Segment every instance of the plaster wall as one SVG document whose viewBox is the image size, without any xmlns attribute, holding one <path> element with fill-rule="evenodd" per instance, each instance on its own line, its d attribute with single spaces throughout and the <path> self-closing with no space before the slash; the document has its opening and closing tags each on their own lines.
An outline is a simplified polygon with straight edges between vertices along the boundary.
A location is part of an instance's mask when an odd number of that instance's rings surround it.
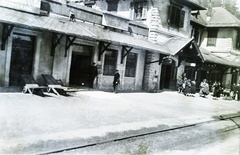
<svg viewBox="0 0 240 155">
<path fill-rule="evenodd" d="M 118 9 L 117 14 L 118 14 L 127 18 L 131 18 L 130 9 L 130 3 L 133 1 L 131 0 L 127 1 L 127 4 L 126 1 L 122 0 L 120 0 L 118 4 Z"/>
<path fill-rule="evenodd" d="M 64 36 L 61 41 L 56 48 L 54 57 L 53 66 L 52 74 L 55 79 L 61 79 L 64 85 L 66 85 L 68 80 L 66 75 L 68 75 L 69 62 L 69 58 L 71 55 L 71 47 L 69 48 L 67 52 L 67 56 L 65 58 L 65 52 L 66 40 L 66 36 Z"/>
<path fill-rule="evenodd" d="M 44 84 L 44 81 L 42 77 L 41 78 L 41 74 L 47 74 L 51 75 L 52 74 L 53 62 L 54 58 L 55 57 L 51 56 L 51 47 L 52 37 L 51 33 L 44 32 L 40 34 L 39 33 L 38 39 L 37 46 L 39 46 L 38 52 L 37 50 L 36 54 L 38 55 L 34 56 L 38 58 L 38 64 L 36 64 L 37 66 L 35 67 L 39 69 L 35 71 L 37 73 L 35 73 L 37 77 L 37 82 L 38 80 L 39 84 Z"/>
<path fill-rule="evenodd" d="M 118 46 L 112 45 L 108 48 L 118 50 L 118 55 L 116 68 L 119 70 L 120 78 L 120 84 L 119 89 L 122 90 L 141 90 L 142 88 L 142 83 L 144 71 L 145 52 L 141 50 L 137 49 L 132 49 L 131 52 L 136 53 L 138 54 L 138 58 L 136 72 L 136 77 L 125 77 L 126 60 L 126 56 L 124 59 L 123 64 L 121 64 L 121 46 Z M 113 79 L 113 76 L 105 75 L 103 75 L 103 71 L 105 55 L 103 53 L 102 57 L 101 66 L 99 77 L 98 79 L 99 89 L 109 90 L 112 91 L 113 89 L 112 83 Z"/>
<path fill-rule="evenodd" d="M 201 47 L 203 47 L 211 51 L 218 51 L 222 52 L 221 51 L 225 52 L 233 49 L 235 44 L 234 45 L 235 40 L 232 40 L 235 38 L 232 36 L 236 35 L 236 31 L 234 29 L 228 28 L 220 28 L 217 35 L 216 46 L 207 46 L 208 36 L 208 35 L 207 31 L 204 31 L 203 36 L 203 40 L 201 44 Z"/>
</svg>

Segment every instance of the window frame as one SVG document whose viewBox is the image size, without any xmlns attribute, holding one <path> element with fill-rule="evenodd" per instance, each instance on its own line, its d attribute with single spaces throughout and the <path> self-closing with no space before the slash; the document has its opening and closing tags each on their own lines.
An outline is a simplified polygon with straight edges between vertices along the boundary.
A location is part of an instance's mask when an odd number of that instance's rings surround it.
<svg viewBox="0 0 240 155">
<path fill-rule="evenodd" d="M 216 29 L 208 29 L 207 32 L 208 33 L 207 36 L 207 46 L 214 46 L 215 48 L 216 45 L 218 33 L 218 30 Z"/>
<path fill-rule="evenodd" d="M 136 77 L 137 64 L 138 60 L 138 55 L 137 53 L 129 52 L 128 56 L 127 54 L 126 62 L 125 73 L 125 77 Z"/>
<path fill-rule="evenodd" d="M 173 4 L 170 4 L 169 8 L 168 17 L 168 25 L 172 27 L 181 28 L 185 27 L 184 26 L 185 16 L 185 12 L 182 8 L 184 7 L 182 6 L 177 5 Z"/>
<path fill-rule="evenodd" d="M 236 49 L 240 49 L 240 31 L 237 31 L 236 45 Z"/>
<path fill-rule="evenodd" d="M 118 6 L 119 0 L 106 0 L 107 5 L 108 3 L 107 11 L 116 11 L 117 13 L 118 9 Z"/>
<path fill-rule="evenodd" d="M 144 1 L 138 1 L 132 2 L 130 3 L 131 13 L 131 18 L 134 20 L 146 20 L 147 17 L 148 3 L 146 0 Z"/>
<path fill-rule="evenodd" d="M 112 49 L 108 49 L 105 51 L 104 58 L 103 74 L 104 75 L 113 76 L 115 72 L 117 66 L 118 54 L 118 50 Z M 111 55 L 109 58 L 108 55 Z"/>
</svg>

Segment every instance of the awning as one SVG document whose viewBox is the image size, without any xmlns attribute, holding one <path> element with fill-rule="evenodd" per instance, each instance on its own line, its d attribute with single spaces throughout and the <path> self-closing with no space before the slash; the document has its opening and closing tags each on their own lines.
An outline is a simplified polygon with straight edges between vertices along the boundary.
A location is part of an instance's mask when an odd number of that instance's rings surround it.
<svg viewBox="0 0 240 155">
<path fill-rule="evenodd" d="M 72 36 L 94 40 L 101 41 L 110 42 L 122 45 L 129 46 L 137 48 L 146 50 L 153 51 L 169 55 L 171 54 L 169 50 L 163 45 L 158 44 L 150 42 L 147 38 L 135 36 L 131 34 L 125 34 L 114 32 L 108 30 L 104 30 L 102 27 L 86 23 L 80 22 L 70 22 L 67 17 L 59 16 L 55 15 L 54 17 L 52 16 L 46 17 L 48 16 L 40 16 L 14 10 L 0 7 L 0 22 L 20 27 L 29 28 L 39 30 L 48 31 L 67 35 Z"/>
<path fill-rule="evenodd" d="M 180 51 L 185 47 L 190 44 L 191 44 L 194 38 L 190 38 L 190 39 L 188 38 L 178 37 L 175 37 L 171 38 L 167 43 L 166 41 L 165 45 L 169 50 L 171 54 L 171 55 L 175 55 L 176 54 Z"/>
<path fill-rule="evenodd" d="M 231 55 L 234 57 L 230 58 L 226 57 L 228 56 L 223 56 L 217 55 L 208 50 L 204 48 L 200 47 L 200 50 L 205 62 L 207 62 L 219 64 L 229 66 L 236 67 L 240 67 L 240 63 L 239 59 L 236 58 L 238 57 Z"/>
<path fill-rule="evenodd" d="M 1 11 L 0 18 L 0 22 L 8 24 L 11 24 L 15 26 L 29 28 L 40 30 L 49 31 L 64 34 L 75 36 L 86 37 L 97 37 L 92 33 L 80 27 L 77 23 L 71 22 L 67 18 L 59 17 L 52 17 L 40 16 L 28 13 L 18 11 L 0 7 L 0 13 Z"/>
<path fill-rule="evenodd" d="M 171 55 L 171 53 L 165 45 L 163 45 L 156 43 L 150 42 L 147 37 L 139 36 L 135 36 L 132 34 L 127 34 L 119 33 L 107 30 L 105 30 L 99 27 L 92 25 L 84 25 L 84 29 L 85 28 L 97 35 L 98 39 L 98 40 L 116 44 L 128 46 L 133 47 L 138 49 L 142 49 L 152 51 L 161 53 L 169 55 Z"/>
</svg>

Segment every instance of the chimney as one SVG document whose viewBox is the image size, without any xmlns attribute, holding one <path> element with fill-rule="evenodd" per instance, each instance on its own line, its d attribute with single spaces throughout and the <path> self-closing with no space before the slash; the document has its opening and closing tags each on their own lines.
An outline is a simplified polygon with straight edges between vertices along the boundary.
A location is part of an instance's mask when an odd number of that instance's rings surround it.
<svg viewBox="0 0 240 155">
<path fill-rule="evenodd" d="M 212 6 L 212 0 L 209 0 L 207 13 L 206 16 L 207 14 L 207 19 L 205 20 L 210 21 L 211 18 L 213 13 Z"/>
<path fill-rule="evenodd" d="M 222 5 L 221 3 L 222 8 L 225 8 L 225 2 L 226 1 L 222 0 Z"/>
</svg>

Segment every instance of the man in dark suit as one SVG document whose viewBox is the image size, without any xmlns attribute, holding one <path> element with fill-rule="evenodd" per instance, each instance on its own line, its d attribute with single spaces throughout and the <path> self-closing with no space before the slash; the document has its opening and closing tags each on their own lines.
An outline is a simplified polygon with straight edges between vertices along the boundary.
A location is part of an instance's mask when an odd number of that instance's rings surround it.
<svg viewBox="0 0 240 155">
<path fill-rule="evenodd" d="M 120 83 L 120 75 L 118 70 L 116 70 L 115 73 L 113 83 L 114 92 L 117 93 L 118 91 L 118 86 Z"/>
</svg>

